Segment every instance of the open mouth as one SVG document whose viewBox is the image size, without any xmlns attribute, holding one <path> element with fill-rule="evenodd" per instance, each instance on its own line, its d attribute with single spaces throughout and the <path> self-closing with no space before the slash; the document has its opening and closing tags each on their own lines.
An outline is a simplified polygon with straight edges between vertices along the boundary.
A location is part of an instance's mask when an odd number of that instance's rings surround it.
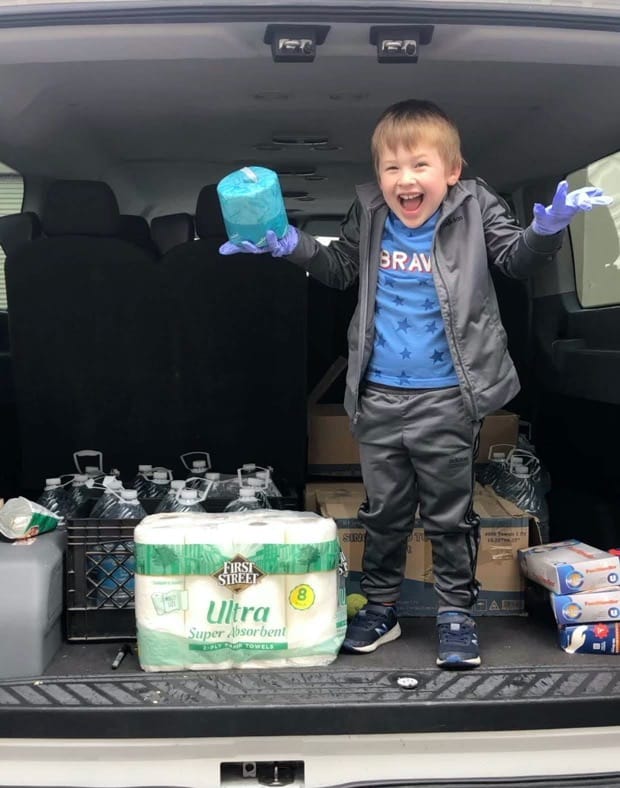
<svg viewBox="0 0 620 788">
<path fill-rule="evenodd" d="M 399 196 L 399 202 L 405 214 L 415 214 L 421 207 L 424 197 L 421 193 L 414 195 L 403 195 Z"/>
</svg>

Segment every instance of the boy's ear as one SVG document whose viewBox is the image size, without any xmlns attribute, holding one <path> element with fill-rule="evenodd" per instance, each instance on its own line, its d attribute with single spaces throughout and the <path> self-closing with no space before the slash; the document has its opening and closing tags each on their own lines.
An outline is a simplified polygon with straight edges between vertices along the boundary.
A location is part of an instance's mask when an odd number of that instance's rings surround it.
<svg viewBox="0 0 620 788">
<path fill-rule="evenodd" d="M 448 186 L 454 186 L 458 181 L 461 175 L 462 169 L 462 165 L 460 164 L 453 168 L 448 177 L 447 182 Z"/>
</svg>

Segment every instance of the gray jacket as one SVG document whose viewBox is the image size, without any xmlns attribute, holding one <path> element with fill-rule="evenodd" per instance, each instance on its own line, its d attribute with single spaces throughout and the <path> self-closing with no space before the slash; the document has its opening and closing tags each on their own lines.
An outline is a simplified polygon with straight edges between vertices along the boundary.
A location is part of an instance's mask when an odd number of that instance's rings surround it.
<svg viewBox="0 0 620 788">
<path fill-rule="evenodd" d="M 525 279 L 552 259 L 562 244 L 563 233 L 547 236 L 539 236 L 529 227 L 523 231 L 511 215 L 505 203 L 481 180 L 464 180 L 451 187 L 441 207 L 433 241 L 433 275 L 453 362 L 468 413 L 475 422 L 499 408 L 516 395 L 520 388 L 516 370 L 507 350 L 507 342 L 489 269 L 489 263 L 496 265 L 509 277 Z M 349 354 L 344 407 L 355 425 L 357 418 L 360 387 L 373 349 L 375 300 L 382 236 L 388 209 L 378 185 L 371 183 L 357 187 L 357 197 L 342 225 L 340 239 L 325 247 L 302 231 L 298 245 L 288 259 L 304 268 L 315 278 L 329 286 L 345 289 L 359 279 L 358 303 L 348 330 Z"/>
</svg>

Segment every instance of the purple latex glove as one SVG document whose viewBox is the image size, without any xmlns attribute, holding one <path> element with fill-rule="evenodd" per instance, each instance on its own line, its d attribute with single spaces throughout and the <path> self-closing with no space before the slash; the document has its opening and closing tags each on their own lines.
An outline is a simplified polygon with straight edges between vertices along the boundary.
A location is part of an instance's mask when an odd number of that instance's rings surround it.
<svg viewBox="0 0 620 788">
<path fill-rule="evenodd" d="M 241 253 L 261 254 L 268 253 L 275 257 L 283 257 L 292 253 L 297 246 L 299 239 L 299 235 L 296 229 L 289 224 L 283 237 L 278 239 L 276 233 L 270 230 L 266 232 L 266 246 L 260 247 L 248 241 L 244 241 L 239 245 L 229 241 L 220 246 L 219 251 L 221 255 L 229 255 Z"/>
<path fill-rule="evenodd" d="M 567 181 L 561 181 L 558 185 L 551 205 L 546 207 L 536 202 L 533 208 L 534 217 L 532 228 L 538 235 L 550 235 L 555 234 L 566 228 L 574 216 L 581 211 L 590 211 L 593 207 L 602 205 L 606 206 L 613 202 L 612 198 L 604 195 L 603 190 L 597 187 L 586 187 L 578 189 L 569 193 Z"/>
</svg>

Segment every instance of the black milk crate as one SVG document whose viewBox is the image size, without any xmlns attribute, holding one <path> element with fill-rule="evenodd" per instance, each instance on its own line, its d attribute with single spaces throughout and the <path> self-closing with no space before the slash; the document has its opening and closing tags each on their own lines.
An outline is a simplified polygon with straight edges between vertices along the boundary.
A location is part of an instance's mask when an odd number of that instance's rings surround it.
<svg viewBox="0 0 620 788">
<path fill-rule="evenodd" d="M 65 562 L 65 636 L 68 641 L 111 641 L 136 639 L 136 630 L 134 599 L 134 530 L 139 520 L 106 520 L 94 518 L 68 519 L 66 526 L 68 540 Z"/>
</svg>

